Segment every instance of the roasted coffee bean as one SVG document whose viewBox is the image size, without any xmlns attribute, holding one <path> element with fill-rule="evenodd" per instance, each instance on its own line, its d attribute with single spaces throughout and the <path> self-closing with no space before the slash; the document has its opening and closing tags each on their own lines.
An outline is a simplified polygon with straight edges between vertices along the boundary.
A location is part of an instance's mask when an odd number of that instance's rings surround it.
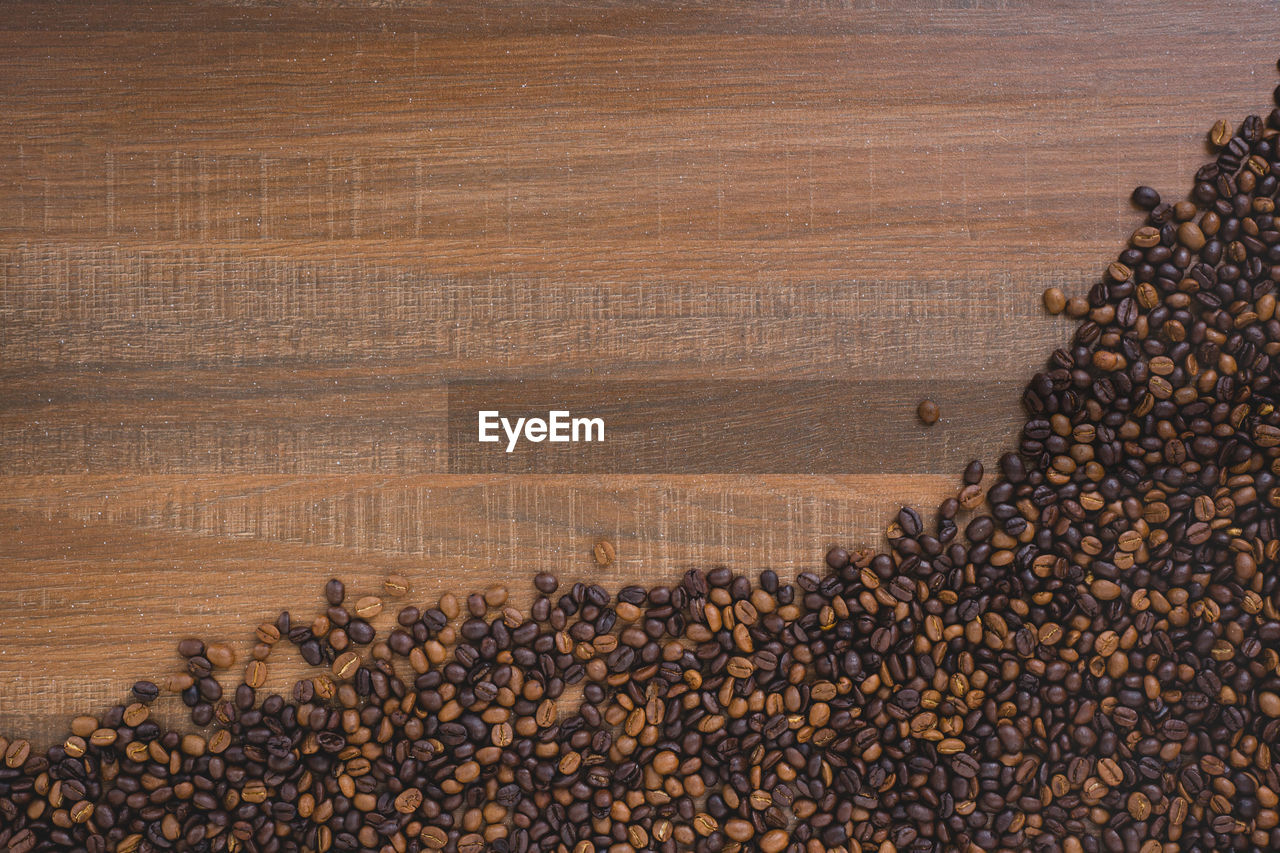
<svg viewBox="0 0 1280 853">
<path fill-rule="evenodd" d="M 1161 203 L 1161 198 L 1158 192 L 1149 186 L 1137 186 L 1130 197 L 1135 205 L 1146 210 L 1151 210 L 1157 207 Z"/>
<path fill-rule="evenodd" d="M 1043 292 L 1042 299 L 1045 308 L 1048 313 L 1052 315 L 1057 315 L 1062 313 L 1066 309 L 1067 298 L 1061 289 L 1056 287 L 1050 287 Z"/>
<path fill-rule="evenodd" d="M 376 618 L 381 612 L 383 608 L 383 603 L 381 599 L 375 596 L 365 596 L 357 600 L 353 609 L 354 614 L 362 620 L 370 620 Z"/>
<path fill-rule="evenodd" d="M 616 558 L 616 552 L 612 543 L 606 540 L 600 540 L 595 543 L 592 553 L 596 563 L 601 567 L 606 567 L 613 563 Z"/>
<path fill-rule="evenodd" d="M 158 698 L 160 691 L 159 687 L 151 681 L 142 680 L 135 682 L 131 691 L 135 698 L 140 702 L 149 703 Z"/>
<path fill-rule="evenodd" d="M 213 667 L 223 669 L 229 668 L 235 663 L 235 653 L 228 645 L 220 643 L 214 643 L 206 646 L 204 656 L 211 663 Z"/>
</svg>

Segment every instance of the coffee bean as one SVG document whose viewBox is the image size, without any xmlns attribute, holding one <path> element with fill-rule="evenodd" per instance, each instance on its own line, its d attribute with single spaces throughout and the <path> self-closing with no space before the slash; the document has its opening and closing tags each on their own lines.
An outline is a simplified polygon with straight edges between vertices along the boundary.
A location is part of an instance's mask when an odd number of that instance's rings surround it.
<svg viewBox="0 0 1280 853">
<path fill-rule="evenodd" d="M 781 829 L 774 829 L 765 833 L 760 839 L 759 845 L 762 853 L 782 853 L 786 848 L 791 837 Z"/>
<path fill-rule="evenodd" d="M 266 683 L 267 667 L 263 661 L 253 660 L 246 665 L 243 683 L 253 689 L 261 688 Z"/>
<path fill-rule="evenodd" d="M 598 566 L 605 567 L 611 564 L 616 559 L 616 552 L 614 546 L 608 540 L 599 540 L 593 547 L 592 554 Z"/>
<path fill-rule="evenodd" d="M 396 811 L 402 814 L 412 814 L 416 811 L 423 801 L 424 797 L 422 791 L 416 788 L 408 788 L 403 791 L 395 798 L 394 805 Z"/>
<path fill-rule="evenodd" d="M 1067 298 L 1061 289 L 1056 287 L 1050 287 L 1044 291 L 1042 299 L 1045 308 L 1048 313 L 1052 315 L 1057 315 L 1062 313 L 1066 307 Z"/>
<path fill-rule="evenodd" d="M 147 705 L 140 702 L 125 707 L 122 713 L 122 722 L 127 726 L 135 728 L 148 718 L 149 714 L 149 709 Z"/>
<path fill-rule="evenodd" d="M 154 683 L 150 681 L 143 680 L 135 682 L 131 690 L 132 693 L 139 702 L 149 703 L 158 698 L 160 691 L 159 687 Z"/>
<path fill-rule="evenodd" d="M 980 766 L 977 760 L 972 756 L 961 751 L 958 751 L 951 756 L 950 765 L 953 771 L 959 776 L 965 778 L 972 778 L 976 777 L 980 770 Z M 960 748 L 963 749 L 963 743 Z"/>
<path fill-rule="evenodd" d="M 333 674 L 340 679 L 347 679 L 353 677 L 357 669 L 361 663 L 361 659 L 359 654 L 351 650 L 340 655 L 333 661 L 332 668 Z"/>
<path fill-rule="evenodd" d="M 1143 821 L 1147 819 L 1151 813 L 1151 804 L 1148 798 L 1140 791 L 1136 791 L 1129 795 L 1127 803 L 1127 809 L 1131 817 L 1136 821 Z"/>
<path fill-rule="evenodd" d="M 229 668 L 235 663 L 235 653 L 228 645 L 220 643 L 214 643 L 206 646 L 204 655 L 214 667 L 224 669 Z"/>
<path fill-rule="evenodd" d="M 506 587 L 501 585 L 492 585 L 486 589 L 483 595 L 486 605 L 491 608 L 500 608 L 507 603 L 508 595 L 508 591 Z"/>
<path fill-rule="evenodd" d="M 375 618 L 382 612 L 383 606 L 382 600 L 375 596 L 364 596 L 357 601 L 353 609 L 355 615 L 364 620 L 370 620 Z"/>
<path fill-rule="evenodd" d="M 1099 776 L 1106 785 L 1113 787 L 1117 786 L 1124 781 L 1124 775 L 1118 764 L 1111 757 L 1106 757 L 1099 760 L 1098 767 L 1098 772 Z"/>
<path fill-rule="evenodd" d="M 920 402 L 917 408 L 917 416 L 921 422 L 927 426 L 935 424 L 940 419 L 940 410 L 936 403 L 931 400 L 925 399 Z"/>
<path fill-rule="evenodd" d="M 1131 196 L 1132 202 L 1137 206 L 1146 210 L 1151 210 L 1158 206 L 1161 200 L 1159 193 L 1149 186 L 1142 185 L 1135 188 Z"/>
<path fill-rule="evenodd" d="M 1207 239 L 1199 227 L 1193 222 L 1188 221 L 1179 225 L 1177 231 L 1178 238 L 1181 243 L 1193 252 L 1197 252 L 1204 247 Z"/>
<path fill-rule="evenodd" d="M 850 555 L 848 551 L 839 547 L 832 547 L 827 551 L 825 559 L 827 566 L 835 571 L 843 568 L 849 564 Z"/>
<path fill-rule="evenodd" d="M 436 850 L 444 849 L 449 840 L 448 835 L 444 830 L 434 826 L 426 826 L 420 832 L 419 837 L 424 846 L 429 849 Z"/>
<path fill-rule="evenodd" d="M 18 739 L 10 742 L 4 754 L 4 762 L 7 767 L 12 768 L 21 768 L 30 756 L 30 743 L 24 739 Z"/>
<path fill-rule="evenodd" d="M 8 845 L 9 853 L 28 853 L 37 847 L 39 840 L 30 828 L 24 828 L 19 830 L 10 837 Z"/>
<path fill-rule="evenodd" d="M 411 585 L 408 579 L 401 575 L 395 575 L 393 574 L 384 579 L 383 586 L 385 593 L 393 597 L 402 597 L 411 591 Z"/>
<path fill-rule="evenodd" d="M 665 750 L 658 753 L 653 760 L 652 765 L 654 771 L 661 775 L 668 775 L 672 773 L 677 769 L 679 762 L 678 758 L 675 753 L 669 750 Z"/>
<path fill-rule="evenodd" d="M 735 657 L 730 659 L 726 666 L 726 672 L 736 678 L 747 678 L 751 676 L 754 671 L 754 665 L 750 659 L 743 657 Z"/>
<path fill-rule="evenodd" d="M 367 645 L 373 642 L 376 635 L 376 631 L 368 622 L 361 618 L 351 620 L 345 629 L 345 634 L 351 641 L 361 645 Z"/>
<path fill-rule="evenodd" d="M 1233 134 L 1231 126 L 1226 120 L 1218 119 L 1213 125 L 1209 133 L 1209 142 L 1216 148 L 1221 148 L 1227 145 L 1231 139 Z"/>
</svg>

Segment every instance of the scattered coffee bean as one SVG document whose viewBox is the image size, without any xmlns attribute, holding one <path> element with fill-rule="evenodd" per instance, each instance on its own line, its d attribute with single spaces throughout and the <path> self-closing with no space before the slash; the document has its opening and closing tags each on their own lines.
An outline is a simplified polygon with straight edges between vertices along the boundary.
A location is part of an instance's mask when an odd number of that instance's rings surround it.
<svg viewBox="0 0 1280 853">
<path fill-rule="evenodd" d="M 605 567 L 609 566 L 616 558 L 616 552 L 612 543 L 607 540 L 599 540 L 593 547 L 593 556 L 598 566 Z"/>
<path fill-rule="evenodd" d="M 356 603 L 353 610 L 354 614 L 364 620 L 369 620 L 375 618 L 382 612 L 383 606 L 382 600 L 375 596 L 366 596 L 359 599 Z"/>
<path fill-rule="evenodd" d="M 1161 198 L 1158 192 L 1151 187 L 1143 185 L 1135 188 L 1131 196 L 1132 202 L 1137 206 L 1146 210 L 1152 210 L 1160 204 Z"/>
<path fill-rule="evenodd" d="M 131 691 L 136 699 L 141 702 L 149 703 L 158 698 L 160 691 L 159 687 L 151 681 L 142 680 L 135 682 Z"/>
<path fill-rule="evenodd" d="M 204 655 L 214 667 L 222 669 L 230 668 L 235 662 L 235 653 L 228 645 L 220 643 L 214 643 L 206 646 Z"/>
<path fill-rule="evenodd" d="M 1052 315 L 1060 315 L 1066 308 L 1067 298 L 1062 290 L 1057 287 L 1050 287 L 1043 292 L 1043 303 L 1047 312 Z"/>
<path fill-rule="evenodd" d="M 329 605 L 336 606 L 340 606 L 345 599 L 345 585 L 340 579 L 332 579 L 327 582 L 324 590 L 325 598 Z"/>
</svg>

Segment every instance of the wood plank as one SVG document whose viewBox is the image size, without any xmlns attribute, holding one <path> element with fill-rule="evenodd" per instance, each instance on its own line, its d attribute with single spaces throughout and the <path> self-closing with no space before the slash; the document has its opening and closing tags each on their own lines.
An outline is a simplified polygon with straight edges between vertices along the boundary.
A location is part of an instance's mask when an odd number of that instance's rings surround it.
<svg viewBox="0 0 1280 853">
<path fill-rule="evenodd" d="M 0 409 L 0 474 L 130 471 L 134 473 L 382 473 L 388 475 L 453 472 L 662 473 L 671 470 L 671 454 L 679 453 L 682 473 L 953 473 L 977 455 L 996 454 L 1016 440 L 1020 426 L 1017 404 L 1024 387 L 1016 382 L 910 380 L 862 382 L 740 379 L 733 381 L 626 379 L 609 383 L 548 381 L 469 384 L 464 394 L 425 374 L 309 370 L 307 377 L 278 385 L 272 371 L 240 372 L 233 381 L 204 373 L 173 383 L 127 376 L 98 377 L 92 388 L 61 388 L 56 398 L 12 393 Z M 601 417 L 607 425 L 607 441 L 594 447 L 528 445 L 508 458 L 501 449 L 476 443 L 475 409 L 499 406 L 512 416 L 568 406 L 579 416 Z M 930 429 L 917 421 L 916 404 L 927 397 L 940 405 L 944 418 Z"/>
</svg>

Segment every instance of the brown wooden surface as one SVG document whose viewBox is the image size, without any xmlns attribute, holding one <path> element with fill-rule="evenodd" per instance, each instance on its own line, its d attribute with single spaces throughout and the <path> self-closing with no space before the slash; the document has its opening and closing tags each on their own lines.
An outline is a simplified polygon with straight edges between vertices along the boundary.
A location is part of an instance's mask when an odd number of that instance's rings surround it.
<svg viewBox="0 0 1280 853">
<path fill-rule="evenodd" d="M 1043 316 L 1037 294 L 1052 283 L 1081 294 L 1138 220 L 1126 197 L 1137 181 L 1183 193 L 1212 120 L 1267 109 L 1279 39 L 1273 3 L 1058 2 L 494 3 L 339 4 L 5 4 L 0 10 L 0 646 L 0 729 L 47 740 L 74 714 L 118 700 L 131 680 L 171 669 L 174 641 L 188 632 L 247 643 L 252 625 L 283 607 L 310 614 L 324 579 L 336 573 L 364 592 L 391 570 L 411 577 L 416 601 L 502 579 L 523 591 L 540 568 L 611 583 L 673 577 L 689 566 L 811 568 L 831 542 L 873 543 L 899 501 L 930 506 L 957 482 L 951 466 L 904 474 L 850 446 L 848 476 L 467 476 L 446 474 L 443 381 L 456 377 L 869 379 L 909 413 L 924 388 L 1007 387 L 1002 399 L 950 399 L 949 410 L 978 407 L 992 415 L 906 429 L 895 441 L 903 459 L 938 441 L 942 458 L 993 457 L 1015 439 L 1017 386 L 1069 332 L 1066 322 Z M 617 543 L 618 563 L 597 571 L 589 545 L 602 535 Z M 298 670 L 276 667 L 278 686 Z"/>
</svg>

